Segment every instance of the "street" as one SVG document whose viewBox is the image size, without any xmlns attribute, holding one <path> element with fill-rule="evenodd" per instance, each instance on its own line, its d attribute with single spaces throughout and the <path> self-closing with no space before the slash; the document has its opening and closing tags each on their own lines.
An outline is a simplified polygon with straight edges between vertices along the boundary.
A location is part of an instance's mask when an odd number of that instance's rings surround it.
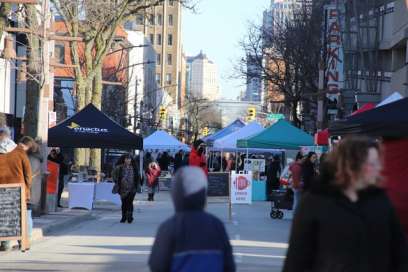
<svg viewBox="0 0 408 272">
<path fill-rule="evenodd" d="M 58 232 L 33 245 L 30 251 L 25 253 L 16 252 L 0 254 L 0 271 L 148 271 L 147 262 L 155 234 L 160 222 L 172 214 L 173 209 L 168 192 L 162 192 L 157 195 L 157 201 L 153 203 L 142 201 L 140 195 L 135 203 L 135 220 L 133 224 L 120 224 L 120 210 L 116 207 L 108 206 L 96 209 L 91 219 L 67 230 Z M 285 255 L 290 225 L 290 220 L 273 220 L 269 217 L 270 203 L 266 202 L 256 202 L 251 205 L 233 206 L 233 219 L 231 223 L 228 222 L 228 203 L 212 202 L 208 203 L 208 210 L 222 219 L 225 223 L 234 247 L 234 252 L 238 271 L 254 271 L 258 272 L 267 271 L 280 271 Z"/>
</svg>

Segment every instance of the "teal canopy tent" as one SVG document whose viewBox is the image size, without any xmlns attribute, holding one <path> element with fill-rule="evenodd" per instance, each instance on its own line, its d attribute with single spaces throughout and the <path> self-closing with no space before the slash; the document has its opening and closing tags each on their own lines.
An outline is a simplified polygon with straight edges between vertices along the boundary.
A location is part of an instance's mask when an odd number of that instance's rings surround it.
<svg viewBox="0 0 408 272">
<path fill-rule="evenodd" d="M 280 120 L 273 125 L 259 133 L 249 138 L 243 139 L 237 141 L 237 146 L 241 148 L 253 148 L 276 149 L 284 149 L 291 150 L 300 149 L 301 146 L 310 146 L 314 144 L 314 140 L 313 137 L 302 130 L 295 127 L 288 122 L 284 120 Z"/>
</svg>

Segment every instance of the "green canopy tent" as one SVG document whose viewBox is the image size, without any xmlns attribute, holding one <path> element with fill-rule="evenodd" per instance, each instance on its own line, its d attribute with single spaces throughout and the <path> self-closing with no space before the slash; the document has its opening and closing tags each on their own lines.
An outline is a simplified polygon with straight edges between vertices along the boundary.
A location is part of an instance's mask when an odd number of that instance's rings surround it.
<svg viewBox="0 0 408 272">
<path fill-rule="evenodd" d="M 277 122 L 273 125 L 259 133 L 251 137 L 243 139 L 237 141 L 237 146 L 240 148 L 256 148 L 275 149 L 279 149 L 294 150 L 298 149 L 302 146 L 310 146 L 314 145 L 314 140 L 312 136 L 290 124 L 290 123 L 282 119 Z"/>
</svg>

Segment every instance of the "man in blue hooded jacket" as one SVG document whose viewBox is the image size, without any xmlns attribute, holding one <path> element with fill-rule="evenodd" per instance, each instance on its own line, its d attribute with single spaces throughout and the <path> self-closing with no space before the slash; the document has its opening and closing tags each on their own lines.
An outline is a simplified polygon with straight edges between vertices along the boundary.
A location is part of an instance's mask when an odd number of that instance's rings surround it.
<svg viewBox="0 0 408 272">
<path fill-rule="evenodd" d="M 207 185 L 207 177 L 201 168 L 197 167 L 183 167 L 176 173 L 174 186 L 172 192 L 172 196 L 176 212 L 173 216 L 160 225 L 149 260 L 149 265 L 152 272 L 185 272 L 189 271 L 202 272 L 219 272 L 223 271 L 228 272 L 235 272 L 235 265 L 231 247 L 228 236 L 222 222 L 214 216 L 204 211 L 206 203 Z"/>
</svg>

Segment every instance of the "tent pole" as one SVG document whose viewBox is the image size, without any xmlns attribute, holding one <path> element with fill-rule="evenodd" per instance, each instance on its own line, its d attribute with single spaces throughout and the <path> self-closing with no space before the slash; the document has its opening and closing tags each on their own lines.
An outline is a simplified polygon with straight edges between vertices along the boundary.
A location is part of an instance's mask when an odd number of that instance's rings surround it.
<svg viewBox="0 0 408 272">
<path fill-rule="evenodd" d="M 223 172 L 223 151 L 221 148 L 221 172 Z"/>
</svg>

